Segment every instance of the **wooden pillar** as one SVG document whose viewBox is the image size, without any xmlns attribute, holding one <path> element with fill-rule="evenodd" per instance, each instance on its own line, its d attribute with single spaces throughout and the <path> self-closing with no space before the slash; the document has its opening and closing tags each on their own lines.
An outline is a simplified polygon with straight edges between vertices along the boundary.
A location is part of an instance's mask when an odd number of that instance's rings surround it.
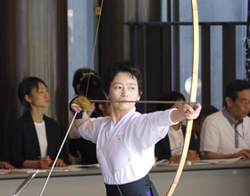
<svg viewBox="0 0 250 196">
<path fill-rule="evenodd" d="M 201 67 L 202 75 L 202 103 L 203 107 L 208 106 L 211 104 L 211 61 L 211 52 L 210 31 L 210 26 L 208 25 L 203 25 L 201 28 L 201 42 L 202 42 L 201 46 L 201 50 L 202 56 L 201 54 L 201 59 L 202 69 Z"/>
<path fill-rule="evenodd" d="M 236 52 L 235 43 L 236 39 L 235 36 L 236 34 L 234 25 L 230 25 L 227 24 L 223 25 L 222 39 L 223 41 L 222 47 L 223 53 L 223 77 L 223 102 L 225 97 L 224 95 L 226 86 L 233 80 L 236 79 Z"/>
</svg>

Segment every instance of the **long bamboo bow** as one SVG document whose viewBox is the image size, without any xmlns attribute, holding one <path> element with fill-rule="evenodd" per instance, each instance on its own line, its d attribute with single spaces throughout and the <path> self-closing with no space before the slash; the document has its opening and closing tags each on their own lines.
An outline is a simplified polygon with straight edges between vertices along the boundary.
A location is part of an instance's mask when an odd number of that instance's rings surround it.
<svg viewBox="0 0 250 196">
<path fill-rule="evenodd" d="M 197 87 L 198 74 L 199 56 L 199 31 L 198 18 L 198 14 L 197 1 L 195 0 L 191 0 L 192 8 L 193 28 L 193 59 L 192 78 L 191 85 L 190 98 L 189 102 L 194 102 L 196 101 Z M 187 122 L 187 126 L 186 131 L 184 145 L 182 150 L 182 154 L 178 168 L 174 179 L 172 183 L 166 196 L 171 196 L 173 193 L 177 185 L 181 175 L 186 160 L 190 139 L 192 130 L 193 120 L 191 120 Z"/>
</svg>

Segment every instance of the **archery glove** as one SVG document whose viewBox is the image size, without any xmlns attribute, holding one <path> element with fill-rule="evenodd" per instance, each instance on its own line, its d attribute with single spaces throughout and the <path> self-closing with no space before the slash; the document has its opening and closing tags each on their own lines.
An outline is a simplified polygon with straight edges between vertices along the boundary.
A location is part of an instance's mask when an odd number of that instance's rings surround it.
<svg viewBox="0 0 250 196">
<path fill-rule="evenodd" d="M 90 112 L 92 111 L 92 107 L 93 107 L 89 100 L 84 96 L 77 96 L 75 97 L 71 100 L 71 101 L 69 105 L 70 109 L 70 110 L 74 115 L 75 111 L 73 110 L 72 110 L 71 106 L 72 104 L 76 104 L 80 106 L 80 107 L 84 110 L 78 113 L 77 114 L 75 119 L 81 119 L 82 117 L 83 112 Z"/>
</svg>

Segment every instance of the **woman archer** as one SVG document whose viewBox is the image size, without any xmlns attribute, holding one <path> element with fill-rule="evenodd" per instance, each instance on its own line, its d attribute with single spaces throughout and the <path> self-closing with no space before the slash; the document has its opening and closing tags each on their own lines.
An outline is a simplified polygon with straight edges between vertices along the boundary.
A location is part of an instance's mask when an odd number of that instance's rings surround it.
<svg viewBox="0 0 250 196">
<path fill-rule="evenodd" d="M 83 138 L 91 141 L 96 144 L 96 148 L 97 158 L 99 163 L 106 189 L 107 196 L 115 196 L 119 195 L 128 196 L 157 196 L 158 194 L 153 184 L 150 180 L 148 174 L 154 163 L 154 146 L 160 140 L 166 136 L 170 126 L 176 124 L 186 118 L 191 119 L 197 118 L 201 109 L 200 104 L 196 103 L 194 109 L 186 103 L 180 110 L 175 108 L 167 110 L 154 112 L 146 114 L 141 114 L 135 110 L 135 102 L 127 102 L 130 101 L 139 101 L 142 93 L 142 88 L 141 73 L 137 66 L 125 60 L 124 62 L 111 65 L 106 71 L 104 77 L 104 91 L 106 99 L 110 101 L 111 116 L 107 117 L 93 118 L 89 118 L 85 111 L 91 110 L 92 106 L 86 97 L 81 96 L 74 98 L 71 102 L 70 107 L 73 111 L 78 113 L 74 122 L 80 134 Z"/>
</svg>

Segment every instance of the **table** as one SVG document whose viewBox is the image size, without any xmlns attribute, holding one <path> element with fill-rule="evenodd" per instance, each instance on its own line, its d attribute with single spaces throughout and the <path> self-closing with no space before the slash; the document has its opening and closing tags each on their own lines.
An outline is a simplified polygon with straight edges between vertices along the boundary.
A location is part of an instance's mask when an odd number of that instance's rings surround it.
<svg viewBox="0 0 250 196">
<path fill-rule="evenodd" d="M 240 161 L 227 163 L 213 164 L 197 164 L 185 165 L 182 175 L 174 193 L 173 196 L 192 196 L 237 196 L 235 195 L 244 196 L 250 196 L 250 160 Z M 105 189 L 99 168 L 69 168 L 68 171 L 53 171 L 49 181 L 43 194 L 45 196 L 57 195 L 64 196 L 77 196 L 81 195 L 86 196 L 100 196 L 105 195 Z M 177 166 L 175 163 L 162 166 L 157 166 L 152 168 L 149 174 L 151 179 L 155 185 L 160 196 L 165 196 L 171 184 L 176 172 Z M 0 175 L 0 195 L 7 196 L 14 195 L 17 188 L 29 174 L 24 172 L 11 172 L 8 174 L 4 174 Z M 48 174 L 48 172 L 42 172 L 37 175 L 30 183 L 19 195 L 22 196 L 35 196 L 40 194 Z"/>
</svg>

